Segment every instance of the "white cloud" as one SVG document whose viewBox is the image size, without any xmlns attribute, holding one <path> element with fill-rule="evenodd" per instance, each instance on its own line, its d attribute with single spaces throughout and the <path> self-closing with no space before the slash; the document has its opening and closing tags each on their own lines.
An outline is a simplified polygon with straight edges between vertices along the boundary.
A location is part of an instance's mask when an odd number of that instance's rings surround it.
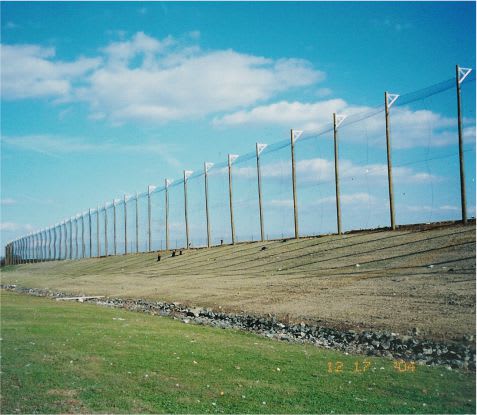
<svg viewBox="0 0 477 415">
<path fill-rule="evenodd" d="M 306 130 L 315 130 L 323 128 L 326 125 L 330 125 L 333 112 L 341 113 L 348 107 L 345 101 L 341 99 L 334 99 L 313 103 L 289 102 L 285 101 L 256 107 L 250 110 L 243 110 L 220 117 L 216 117 L 213 121 L 214 126 L 226 126 L 246 124 L 273 124 L 299 128 Z"/>
<path fill-rule="evenodd" d="M 307 62 L 293 59 L 285 59 L 274 61 L 261 57 L 241 54 L 231 50 L 206 52 L 202 52 L 196 48 L 183 49 L 166 54 L 160 57 L 155 55 L 161 51 L 162 44 L 142 38 L 141 42 L 123 42 L 110 46 L 108 65 L 97 70 L 90 78 L 90 87 L 81 90 L 79 96 L 90 103 L 94 111 L 106 113 L 109 118 L 116 121 L 135 120 L 152 121 L 156 122 L 203 116 L 211 113 L 231 110 L 259 102 L 291 88 L 309 85 L 321 78 L 322 74 L 312 69 Z M 133 57 L 142 57 L 142 63 L 133 68 L 127 66 Z"/>
<path fill-rule="evenodd" d="M 32 45 L 0 45 L 2 71 L 1 76 L 1 90 L 3 99 L 19 99 L 43 97 L 66 97 L 71 94 L 73 87 L 73 82 L 81 78 L 100 64 L 100 58 L 86 58 L 82 57 L 72 62 L 65 62 L 54 60 L 55 54 L 55 48 Z"/>
<path fill-rule="evenodd" d="M 242 110 L 214 118 L 213 123 L 216 127 L 246 125 L 277 125 L 289 128 L 301 128 L 309 135 L 332 128 L 332 114 L 335 112 L 342 115 L 350 116 L 376 112 L 376 108 L 351 105 L 344 100 L 338 98 L 311 103 L 293 102 L 284 101 L 260 106 L 247 110 Z M 395 107 L 392 112 L 391 119 L 392 147 L 396 149 L 403 149 L 422 146 L 440 147 L 455 143 L 455 135 L 456 119 L 427 110 L 419 110 L 413 111 L 405 107 Z M 384 133 L 385 129 L 384 112 L 377 111 L 376 115 L 355 123 L 348 125 L 344 122 L 341 128 L 340 135 L 341 142 L 367 142 L 373 146 L 385 147 Z M 469 126 L 463 131 L 467 141 L 475 136 L 475 126 Z"/>
<path fill-rule="evenodd" d="M 313 68 L 309 62 L 301 59 L 273 59 L 241 53 L 231 50 L 203 50 L 195 43 L 200 37 L 200 31 L 190 33 L 180 41 L 169 36 L 163 39 L 157 39 L 140 32 L 125 40 L 112 42 L 98 51 L 99 55 L 92 58 L 80 58 L 70 62 L 63 62 L 55 59 L 55 49 L 33 45 L 2 45 L 2 95 L 8 99 L 19 99 L 37 97 L 51 97 L 86 101 L 91 105 L 92 118 L 107 118 L 117 123 L 129 120 L 145 120 L 157 122 L 204 116 L 212 113 L 236 110 L 271 98 L 279 93 L 298 87 L 309 86 L 324 79 L 324 74 Z"/>
<path fill-rule="evenodd" d="M 13 205 L 17 203 L 17 201 L 11 198 L 2 198 L 0 202 L 1 205 Z"/>
<path fill-rule="evenodd" d="M 321 183 L 334 181 L 334 160 L 330 160 L 319 158 L 315 158 L 296 161 L 296 171 L 297 181 L 301 183 Z M 366 177 L 370 181 L 384 183 L 387 181 L 387 165 L 377 163 L 360 165 L 348 160 L 343 159 L 339 161 L 340 177 L 341 180 Z M 418 184 L 441 182 L 444 178 L 440 176 L 430 174 L 426 172 L 420 172 L 408 167 L 393 167 L 393 180 L 397 183 L 413 183 Z M 262 160 L 261 174 L 263 178 L 281 180 L 285 177 L 291 177 L 291 162 L 282 161 L 270 163 L 264 163 Z M 244 177 L 253 177 L 256 173 L 255 168 L 251 167 L 236 167 L 233 171 L 233 176 Z M 227 168 L 217 170 L 215 174 L 227 174 Z"/>
</svg>

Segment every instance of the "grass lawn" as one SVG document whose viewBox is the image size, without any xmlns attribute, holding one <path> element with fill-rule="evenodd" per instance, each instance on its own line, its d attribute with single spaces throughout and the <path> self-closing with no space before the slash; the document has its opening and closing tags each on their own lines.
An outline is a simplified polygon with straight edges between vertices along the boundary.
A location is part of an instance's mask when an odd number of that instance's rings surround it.
<svg viewBox="0 0 477 415">
<path fill-rule="evenodd" d="M 475 413 L 475 375 L 439 368 L 395 366 L 392 360 L 345 355 L 308 345 L 286 344 L 246 333 L 185 324 L 171 319 L 84 304 L 58 302 L 48 299 L 21 295 L 1 291 L 2 413 L 57 413 L 74 412 L 143 413 L 325 413 Z"/>
</svg>

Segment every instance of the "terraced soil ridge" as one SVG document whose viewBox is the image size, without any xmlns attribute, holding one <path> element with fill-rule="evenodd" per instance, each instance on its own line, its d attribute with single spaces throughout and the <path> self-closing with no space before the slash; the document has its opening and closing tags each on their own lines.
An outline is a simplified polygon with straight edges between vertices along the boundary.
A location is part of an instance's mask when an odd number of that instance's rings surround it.
<svg viewBox="0 0 477 415">
<path fill-rule="evenodd" d="M 440 342 L 461 341 L 464 337 L 475 336 L 475 222 L 466 225 L 454 224 L 404 228 L 394 231 L 380 230 L 279 241 L 244 243 L 204 249 L 190 249 L 174 257 L 161 251 L 161 262 L 157 261 L 158 252 L 101 258 L 29 264 L 7 267 L 2 270 L 2 283 L 75 294 L 101 295 L 117 298 L 132 298 L 170 303 L 179 302 L 186 305 L 232 314 L 273 315 L 286 324 L 304 323 L 346 331 L 386 331 L 412 336 L 417 333 L 424 338 Z"/>
</svg>

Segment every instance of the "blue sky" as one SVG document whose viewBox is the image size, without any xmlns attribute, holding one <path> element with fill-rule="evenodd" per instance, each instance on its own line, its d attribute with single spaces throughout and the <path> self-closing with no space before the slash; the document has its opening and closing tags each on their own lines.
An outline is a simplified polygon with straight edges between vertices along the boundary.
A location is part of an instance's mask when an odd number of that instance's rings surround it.
<svg viewBox="0 0 477 415">
<path fill-rule="evenodd" d="M 254 151 L 255 142 L 273 143 L 289 138 L 289 128 L 302 129 L 309 135 L 328 126 L 333 111 L 350 115 L 382 104 L 384 90 L 404 94 L 454 77 L 455 64 L 475 68 L 475 2 L 330 3 L 31 3 L 1 2 L 2 67 L 1 148 L 2 247 L 7 240 L 51 225 L 126 194 L 145 191 L 148 184 L 162 185 L 165 178 L 181 178 L 183 169 L 200 170 L 204 161 L 225 162 L 228 153 L 243 154 Z M 460 213 L 456 159 L 455 89 L 393 110 L 393 156 L 396 164 L 398 219 L 400 223 L 458 218 Z M 386 184 L 381 172 L 385 162 L 383 120 L 381 114 L 353 127 L 344 127 L 340 134 L 343 181 L 343 209 L 347 228 L 386 224 Z M 299 173 L 304 233 L 334 231 L 331 141 L 329 136 L 301 143 Z M 289 153 L 264 155 L 265 183 L 268 187 L 268 226 L 283 234 L 289 231 L 290 206 L 287 172 L 277 173 Z M 469 214 L 475 215 L 475 81 L 463 85 Z M 246 224 L 249 208 L 237 195 L 243 234 L 256 237 L 256 221 Z M 254 164 L 244 162 L 242 170 L 237 166 L 238 176 L 250 179 L 237 182 L 238 191 L 254 192 L 254 178 L 246 176 Z M 226 200 L 216 202 L 227 215 Z M 319 226 L 312 222 L 319 216 Z"/>
</svg>

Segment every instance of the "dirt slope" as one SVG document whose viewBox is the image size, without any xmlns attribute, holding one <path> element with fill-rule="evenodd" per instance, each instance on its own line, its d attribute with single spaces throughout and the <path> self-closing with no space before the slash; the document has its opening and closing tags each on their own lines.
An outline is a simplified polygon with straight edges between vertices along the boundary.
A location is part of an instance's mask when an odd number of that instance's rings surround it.
<svg viewBox="0 0 477 415">
<path fill-rule="evenodd" d="M 402 334 L 417 328 L 423 336 L 441 339 L 457 338 L 475 333 L 475 223 L 466 226 L 458 225 L 438 227 L 432 229 L 362 232 L 340 236 L 334 235 L 296 240 L 261 242 L 186 251 L 182 256 L 164 258 L 157 263 L 157 253 L 23 265 L 5 268 L 2 273 L 2 283 L 11 283 L 32 287 L 56 289 L 62 291 L 123 297 L 140 297 L 179 302 L 231 311 L 245 311 L 251 313 L 274 313 L 285 319 L 300 320 L 320 320 L 323 324 L 359 328 L 386 328 Z"/>
</svg>

